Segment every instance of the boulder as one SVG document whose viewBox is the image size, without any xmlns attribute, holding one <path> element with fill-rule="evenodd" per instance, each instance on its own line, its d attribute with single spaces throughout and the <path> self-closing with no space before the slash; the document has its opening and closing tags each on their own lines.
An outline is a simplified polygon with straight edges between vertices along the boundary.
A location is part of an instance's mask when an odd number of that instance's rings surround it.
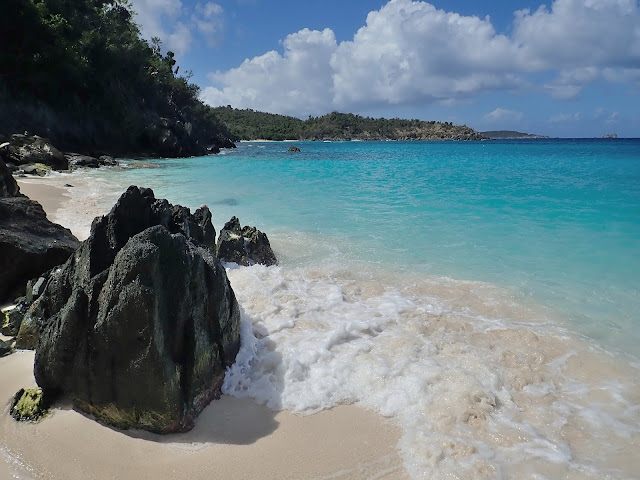
<svg viewBox="0 0 640 480">
<path fill-rule="evenodd" d="M 300 148 L 296 146 L 293 145 L 288 148 L 288 152 L 293 152 L 298 153 L 296 152 L 301 152 Z"/>
<path fill-rule="evenodd" d="M 41 163 L 37 163 L 35 164 L 30 164 L 22 165 L 19 171 L 20 171 L 24 174 L 34 175 L 41 176 L 45 176 L 52 171 L 52 168 L 45 164 Z"/>
<path fill-rule="evenodd" d="M 150 189 L 130 187 L 122 196 L 109 214 L 94 220 L 89 237 L 63 267 L 52 272 L 42 295 L 32 305 L 23 322 L 33 319 L 40 325 L 34 369 L 36 381 L 48 396 L 62 395 L 72 400 L 76 408 L 93 415 L 102 422 L 120 428 L 138 428 L 160 433 L 184 431 L 192 427 L 195 418 L 210 401 L 219 395 L 226 367 L 234 362 L 239 346 L 239 307 L 223 266 L 213 254 L 211 215 L 205 206 L 192 215 L 185 207 L 171 205 L 165 200 L 157 200 Z"/>
<path fill-rule="evenodd" d="M 224 226 L 219 235 L 217 246 L 217 254 L 219 259 L 228 262 L 236 263 L 239 265 L 247 266 L 255 264 L 262 264 L 267 266 L 276 265 L 277 261 L 276 257 L 270 245 L 267 235 L 259 230 L 255 227 L 246 226 L 242 229 L 238 218 L 234 216 Z"/>
<path fill-rule="evenodd" d="M 69 230 L 48 220 L 45 213 L 40 204 L 22 195 L 0 198 L 0 302 L 10 300 L 19 295 L 23 295 L 27 281 L 58 265 L 64 263 L 80 244 Z"/>
<path fill-rule="evenodd" d="M 19 195 L 20 191 L 18 186 L 10 171 L 4 161 L 0 157 L 0 198 L 7 197 L 13 197 Z"/>
<path fill-rule="evenodd" d="M 0 340 L 0 357 L 1 357 L 10 353 L 11 353 L 12 349 L 10 344 L 2 340 Z"/>
<path fill-rule="evenodd" d="M 34 135 L 13 134 L 8 141 L 9 145 L 4 148 L 0 149 L 0 154 L 5 162 L 18 165 L 31 164 L 43 164 L 57 170 L 67 170 L 69 167 L 68 161 L 62 153 L 56 148 L 51 143 L 48 139 Z"/>
<path fill-rule="evenodd" d="M 73 169 L 82 167 L 89 168 L 97 168 L 101 165 L 99 159 L 95 157 L 73 153 L 66 153 L 65 156 L 69 162 L 69 166 Z"/>
<path fill-rule="evenodd" d="M 107 155 L 103 155 L 99 157 L 99 162 L 100 166 L 117 166 L 118 162 L 112 157 Z"/>
<path fill-rule="evenodd" d="M 30 304 L 25 301 L 21 301 L 16 306 L 9 310 L 4 310 L 4 318 L 0 329 L 0 333 L 7 336 L 16 336 L 20 329 L 24 316 L 26 313 Z"/>
</svg>

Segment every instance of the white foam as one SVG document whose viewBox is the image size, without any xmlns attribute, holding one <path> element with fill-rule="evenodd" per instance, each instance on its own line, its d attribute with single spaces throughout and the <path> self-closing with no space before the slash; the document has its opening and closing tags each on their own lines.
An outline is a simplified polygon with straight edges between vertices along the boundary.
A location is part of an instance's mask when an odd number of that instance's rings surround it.
<svg viewBox="0 0 640 480">
<path fill-rule="evenodd" d="M 229 369 L 223 389 L 227 394 L 251 398 L 272 408 L 309 414 L 344 403 L 356 403 L 384 414 L 402 427 L 405 433 L 398 446 L 409 473 L 415 478 L 557 478 L 562 475 L 571 478 L 625 478 L 635 469 L 634 448 L 640 438 L 638 370 L 576 339 L 545 321 L 540 312 L 518 304 L 510 293 L 480 282 L 458 282 L 448 279 L 402 279 L 336 269 L 256 267 L 228 269 L 230 280 L 242 307 L 242 348 L 235 365 Z"/>
</svg>

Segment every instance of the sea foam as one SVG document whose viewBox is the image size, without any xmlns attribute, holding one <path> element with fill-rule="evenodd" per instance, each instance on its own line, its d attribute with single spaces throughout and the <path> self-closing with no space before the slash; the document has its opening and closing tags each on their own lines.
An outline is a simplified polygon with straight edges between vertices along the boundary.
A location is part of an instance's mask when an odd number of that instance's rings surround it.
<svg viewBox="0 0 640 480">
<path fill-rule="evenodd" d="M 254 399 L 272 408 L 309 414 L 341 404 L 354 403 L 384 415 L 403 428 L 404 434 L 398 446 L 409 474 L 416 478 L 629 478 L 640 466 L 633 453 L 640 441 L 639 370 L 548 322 L 545 310 L 519 303 L 509 292 L 489 284 L 438 278 L 406 278 L 383 272 L 354 272 L 347 268 L 288 268 L 255 266 L 248 268 L 229 268 L 228 273 L 242 308 L 242 348 L 235 365 L 229 369 L 223 389 L 226 394 Z"/>
</svg>

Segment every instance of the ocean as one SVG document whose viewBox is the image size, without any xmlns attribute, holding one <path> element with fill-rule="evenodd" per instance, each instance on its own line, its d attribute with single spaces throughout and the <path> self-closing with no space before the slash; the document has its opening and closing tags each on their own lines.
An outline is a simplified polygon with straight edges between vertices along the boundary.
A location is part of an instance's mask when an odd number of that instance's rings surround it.
<svg viewBox="0 0 640 480">
<path fill-rule="evenodd" d="M 640 140 L 580 140 L 459 142 L 295 142 L 301 153 L 288 153 L 289 142 L 244 142 L 215 156 L 174 160 L 126 161 L 128 168 L 99 170 L 68 177 L 70 202 L 54 219 L 88 235 L 87 216 L 107 210 L 129 184 L 152 187 L 157 197 L 195 209 L 202 204 L 210 206 L 217 231 L 232 215 L 266 232 L 280 261 L 278 267 L 228 267 L 228 274 L 243 311 L 243 346 L 235 365 L 228 371 L 223 391 L 229 395 L 251 398 L 267 406 L 307 414 L 349 402 L 377 411 L 404 430 L 397 448 L 412 478 L 639 478 L 640 407 Z"/>
</svg>

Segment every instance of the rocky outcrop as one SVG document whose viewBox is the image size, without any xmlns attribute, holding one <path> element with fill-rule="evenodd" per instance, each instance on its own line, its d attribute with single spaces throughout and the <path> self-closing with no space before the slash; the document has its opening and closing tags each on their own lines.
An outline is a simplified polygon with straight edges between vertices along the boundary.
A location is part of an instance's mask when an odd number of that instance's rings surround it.
<svg viewBox="0 0 640 480">
<path fill-rule="evenodd" d="M 7 163 L 15 165 L 42 164 L 57 170 L 66 170 L 70 167 L 67 158 L 55 147 L 51 143 L 48 139 L 35 135 L 32 136 L 24 134 L 13 134 L 8 141 L 9 145 L 0 150 L 0 157 Z"/>
<path fill-rule="evenodd" d="M 122 428 L 138 428 L 162 433 L 188 430 L 201 410 L 219 394 L 226 366 L 232 364 L 239 347 L 239 308 L 223 267 L 213 254 L 215 234 L 208 209 L 203 206 L 192 215 L 188 209 L 155 198 L 151 190 L 131 186 L 121 197 L 109 214 L 94 221 L 89 237 L 61 269 L 52 272 L 42 295 L 31 307 L 24 320 L 35 319 L 40 327 L 34 370 L 37 383 L 47 394 L 68 396 L 77 407 L 107 424 Z"/>
<path fill-rule="evenodd" d="M 0 301 L 10 300 L 24 293 L 26 282 L 57 265 L 64 263 L 80 244 L 68 229 L 49 221 L 40 204 L 20 194 L 14 180 L 5 174 L 0 173 L 3 183 L 9 186 L 1 190 L 9 195 L 0 197 Z M 0 159 L 0 172 L 7 168 Z"/>
<path fill-rule="evenodd" d="M 23 300 L 19 302 L 16 306 L 3 312 L 4 318 L 0 315 L 0 319 L 2 324 L 0 328 L 0 332 L 4 335 L 13 337 L 17 335 L 21 326 L 23 318 L 27 311 L 30 304 Z"/>
<path fill-rule="evenodd" d="M 301 152 L 301 149 L 298 147 L 293 145 L 289 147 L 287 151 L 289 152 L 298 153 L 296 152 Z"/>
<path fill-rule="evenodd" d="M 69 167 L 73 170 L 79 168 L 98 168 L 104 166 L 115 166 L 119 163 L 110 156 L 104 155 L 97 157 L 75 153 L 64 153 L 69 163 Z"/>
<path fill-rule="evenodd" d="M 254 227 L 246 226 L 242 229 L 238 218 L 234 216 L 225 225 L 221 231 L 218 239 L 217 248 L 217 252 L 218 258 L 226 262 L 231 262 L 246 266 L 256 264 L 262 264 L 268 266 L 277 264 L 276 256 L 271 248 L 267 235 Z"/>
</svg>

